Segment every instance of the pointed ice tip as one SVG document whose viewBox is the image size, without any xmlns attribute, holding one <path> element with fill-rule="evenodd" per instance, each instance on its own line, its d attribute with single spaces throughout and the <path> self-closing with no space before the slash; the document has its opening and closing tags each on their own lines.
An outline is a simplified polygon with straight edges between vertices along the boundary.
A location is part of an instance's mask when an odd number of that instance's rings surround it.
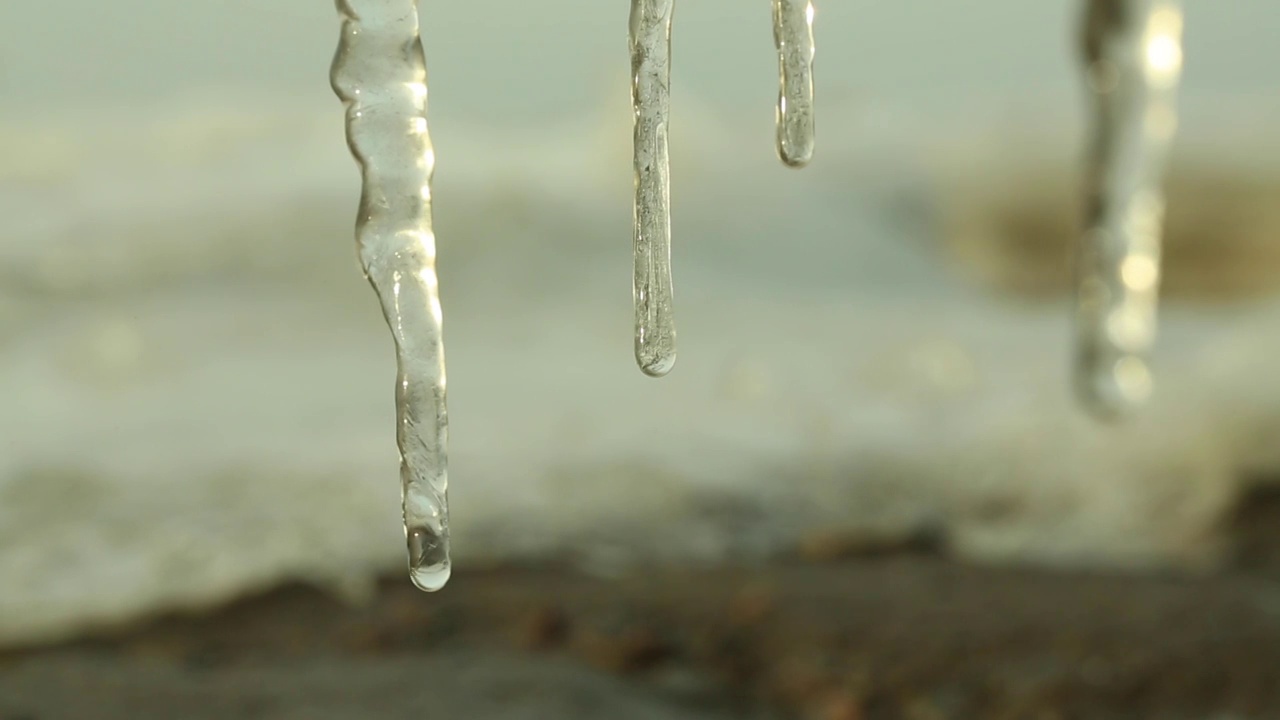
<svg viewBox="0 0 1280 720">
<path fill-rule="evenodd" d="M 449 544 L 447 536 L 442 530 L 438 531 L 426 526 L 407 528 L 408 554 L 410 577 L 415 586 L 426 592 L 434 592 L 443 588 L 447 583 L 451 574 L 451 562 L 449 556 Z"/>
<path fill-rule="evenodd" d="M 659 378 L 668 374 L 674 366 L 677 357 L 674 352 L 650 356 L 646 353 L 637 352 L 636 360 L 641 372 L 650 377 Z"/>
<path fill-rule="evenodd" d="M 1109 423 L 1121 422 L 1141 408 L 1150 396 L 1152 387 L 1146 364 L 1134 357 L 1130 356 L 1119 360 L 1111 370 L 1100 369 L 1078 371 L 1075 378 L 1075 387 L 1077 396 L 1087 411 L 1098 421 Z"/>
<path fill-rule="evenodd" d="M 1133 411 L 1136 407 L 1124 403 L 1116 402 L 1114 398 L 1108 398 L 1100 396 L 1089 391 L 1078 391 L 1078 398 L 1085 411 L 1096 421 L 1109 424 L 1117 424 L 1125 420 Z"/>
<path fill-rule="evenodd" d="M 446 564 L 429 567 L 412 568 L 410 572 L 410 579 L 417 588 L 425 592 L 432 593 L 442 590 L 448 582 L 451 576 L 451 564 Z"/>
<path fill-rule="evenodd" d="M 800 156 L 793 156 L 787 153 L 779 153 L 779 157 L 783 164 L 787 167 L 795 169 L 802 169 L 808 166 L 812 158 L 811 154 Z"/>
<path fill-rule="evenodd" d="M 812 130 L 796 132 L 789 132 L 787 127 L 780 125 L 775 145 L 776 154 L 783 164 L 791 168 L 802 168 L 808 165 L 813 158 L 815 147 L 815 143 Z"/>
</svg>

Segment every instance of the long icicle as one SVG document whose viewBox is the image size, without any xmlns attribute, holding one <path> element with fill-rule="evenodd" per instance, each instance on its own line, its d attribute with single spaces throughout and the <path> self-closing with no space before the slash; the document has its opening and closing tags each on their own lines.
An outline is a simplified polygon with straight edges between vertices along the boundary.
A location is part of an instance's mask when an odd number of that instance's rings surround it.
<svg viewBox="0 0 1280 720">
<path fill-rule="evenodd" d="M 813 30 L 814 6 L 809 0 L 773 0 L 773 22 L 775 43 L 779 56 L 780 87 L 777 109 L 777 151 L 780 158 L 787 166 L 802 167 L 811 161 L 814 149 L 815 138 L 813 66 L 815 51 Z"/>
<path fill-rule="evenodd" d="M 633 294 L 635 317 L 634 351 L 638 365 L 645 374 L 656 377 L 668 374 L 676 360 L 676 333 L 673 315 L 673 292 L 671 262 L 670 192 L 668 139 L 670 88 L 671 28 L 674 0 L 632 0 L 630 19 L 629 45 L 632 70 L 632 98 L 634 117 L 634 162 L 635 184 L 633 246 L 634 258 Z"/>
<path fill-rule="evenodd" d="M 1077 263 L 1077 338 L 1075 384 L 1087 407 L 1103 418 L 1114 418 L 1141 404 L 1151 392 L 1151 375 L 1146 361 L 1155 336 L 1164 199 L 1161 187 L 1167 153 L 1176 129 L 1176 93 L 1182 66 L 1182 13 L 1172 0 L 1087 0 L 1083 49 L 1088 81 L 1095 107 L 1086 178 L 1086 215 Z"/>
<path fill-rule="evenodd" d="M 434 158 L 426 120 L 426 69 L 414 0 L 336 0 L 342 19 L 341 39 L 331 70 L 331 85 L 346 107 L 346 131 L 349 149 L 362 170 L 363 186 L 356 226 L 359 255 L 366 276 L 377 295 L 395 343 L 398 369 L 396 389 L 397 443 L 400 452 L 404 518 L 411 580 L 423 591 L 441 590 L 450 576 L 447 494 L 447 426 L 445 362 L 442 339 L 442 316 L 435 268 L 436 252 L 432 221 L 431 192 Z"/>
</svg>

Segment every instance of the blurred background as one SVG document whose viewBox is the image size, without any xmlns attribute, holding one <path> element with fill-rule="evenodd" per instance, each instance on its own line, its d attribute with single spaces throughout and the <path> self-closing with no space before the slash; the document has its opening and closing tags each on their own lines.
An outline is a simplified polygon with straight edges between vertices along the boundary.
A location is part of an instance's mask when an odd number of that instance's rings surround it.
<svg viewBox="0 0 1280 720">
<path fill-rule="evenodd" d="M 665 380 L 642 377 L 631 359 L 631 165 L 625 1 L 429 3 L 422 9 L 437 163 L 436 210 L 449 373 L 455 578 L 442 594 L 420 595 L 406 579 L 394 434 L 392 342 L 356 263 L 352 228 L 360 184 L 326 75 L 339 29 L 331 2 L 103 3 L 71 0 L 0 7 L 0 720 L 60 718 L 1163 718 L 1280 718 L 1280 204 L 1279 16 L 1270 0 L 1188 3 L 1182 125 L 1170 173 L 1165 288 L 1153 403 L 1125 425 L 1095 424 L 1069 396 L 1069 258 L 1085 110 L 1075 43 L 1079 1 L 820 2 L 817 14 L 818 156 L 805 171 L 784 169 L 772 149 L 777 70 L 767 2 L 683 2 L 675 14 L 672 106 L 673 238 L 680 362 Z"/>
</svg>

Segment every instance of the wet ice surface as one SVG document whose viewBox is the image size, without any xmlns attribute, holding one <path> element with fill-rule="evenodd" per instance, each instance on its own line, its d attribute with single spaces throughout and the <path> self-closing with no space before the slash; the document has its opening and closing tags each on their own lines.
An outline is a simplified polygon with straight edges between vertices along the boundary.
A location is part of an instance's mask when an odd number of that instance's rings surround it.
<svg viewBox="0 0 1280 720">
<path fill-rule="evenodd" d="M 1083 56 L 1093 115 L 1087 153 L 1084 231 L 1077 257 L 1077 354 L 1075 378 L 1082 400 L 1098 415 L 1108 419 L 1127 414 L 1143 403 L 1152 390 L 1148 356 L 1155 339 L 1162 238 L 1166 210 L 1163 189 L 1165 165 L 1178 126 L 1176 96 L 1182 70 L 1182 13 L 1178 3 L 1165 0 L 1090 0 L 1084 21 Z"/>
<path fill-rule="evenodd" d="M 414 0 L 337 0 L 342 23 L 341 38 L 331 69 L 331 85 L 345 107 L 347 145 L 360 167 L 362 187 L 355 229 L 362 270 L 378 297 L 394 341 L 397 364 L 395 386 L 396 440 L 401 460 L 402 502 L 410 578 L 424 591 L 441 590 L 450 576 L 447 446 L 448 422 L 442 311 L 436 267 L 436 240 L 432 220 L 432 178 L 436 158 L 428 133 L 426 66 Z"/>
<path fill-rule="evenodd" d="M 639 367 L 647 376 L 663 376 L 672 369 L 676 358 L 676 334 L 674 318 L 671 255 L 671 200 L 669 151 L 671 60 L 671 40 L 674 0 L 633 0 L 629 28 L 634 123 L 633 142 L 635 185 L 633 242 L 634 352 Z"/>
<path fill-rule="evenodd" d="M 813 65 L 815 53 L 813 26 L 815 7 L 809 0 L 773 0 L 774 36 L 779 55 L 780 88 L 777 117 L 777 148 L 779 156 L 786 165 L 798 167 L 805 165 L 812 159 L 815 137 Z"/>
</svg>

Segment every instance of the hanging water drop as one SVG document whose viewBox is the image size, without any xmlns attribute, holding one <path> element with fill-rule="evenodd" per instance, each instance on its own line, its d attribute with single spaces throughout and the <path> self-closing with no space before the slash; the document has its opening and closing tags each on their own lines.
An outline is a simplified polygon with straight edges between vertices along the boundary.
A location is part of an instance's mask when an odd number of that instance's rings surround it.
<svg viewBox="0 0 1280 720">
<path fill-rule="evenodd" d="M 637 362 L 644 373 L 657 377 L 669 373 L 676 359 L 676 333 L 673 316 L 673 291 L 671 266 L 670 191 L 668 136 L 670 95 L 671 28 L 674 0 L 632 0 L 630 19 L 629 45 L 632 71 L 632 99 L 634 119 L 634 162 L 635 184 L 633 244 L 634 260 L 633 292 L 635 319 L 634 349 Z"/>
<path fill-rule="evenodd" d="M 426 123 L 426 69 L 414 0 L 336 0 L 342 20 L 341 40 L 331 70 L 332 87 L 346 107 L 346 133 L 350 151 L 361 168 L 363 184 L 356 226 L 359 255 L 366 276 L 376 293 L 394 340 L 398 366 L 396 390 L 397 444 L 400 452 L 404 518 L 411 578 L 420 589 L 433 592 L 445 586 L 450 574 L 447 498 L 447 425 L 445 364 L 442 339 L 442 318 L 435 267 L 436 251 L 432 224 L 431 191 L 434 157 Z"/>
<path fill-rule="evenodd" d="M 1086 0 L 1084 51 L 1088 84 L 1093 101 L 1092 133 L 1086 176 L 1086 215 L 1077 263 L 1077 315 L 1076 386 L 1087 406 L 1103 417 L 1115 417 L 1143 402 L 1151 390 L 1151 377 L 1146 358 L 1154 341 L 1164 200 L 1161 186 L 1166 158 L 1176 127 L 1176 93 L 1182 66 L 1182 15 L 1176 2 L 1169 0 Z"/>
<path fill-rule="evenodd" d="M 814 6 L 809 0 L 773 0 L 773 20 L 775 44 L 779 54 L 780 87 L 777 111 L 777 151 L 780 158 L 788 166 L 801 167 L 810 162 L 813 154 L 815 138 L 813 66 L 815 51 L 813 30 Z"/>
</svg>

